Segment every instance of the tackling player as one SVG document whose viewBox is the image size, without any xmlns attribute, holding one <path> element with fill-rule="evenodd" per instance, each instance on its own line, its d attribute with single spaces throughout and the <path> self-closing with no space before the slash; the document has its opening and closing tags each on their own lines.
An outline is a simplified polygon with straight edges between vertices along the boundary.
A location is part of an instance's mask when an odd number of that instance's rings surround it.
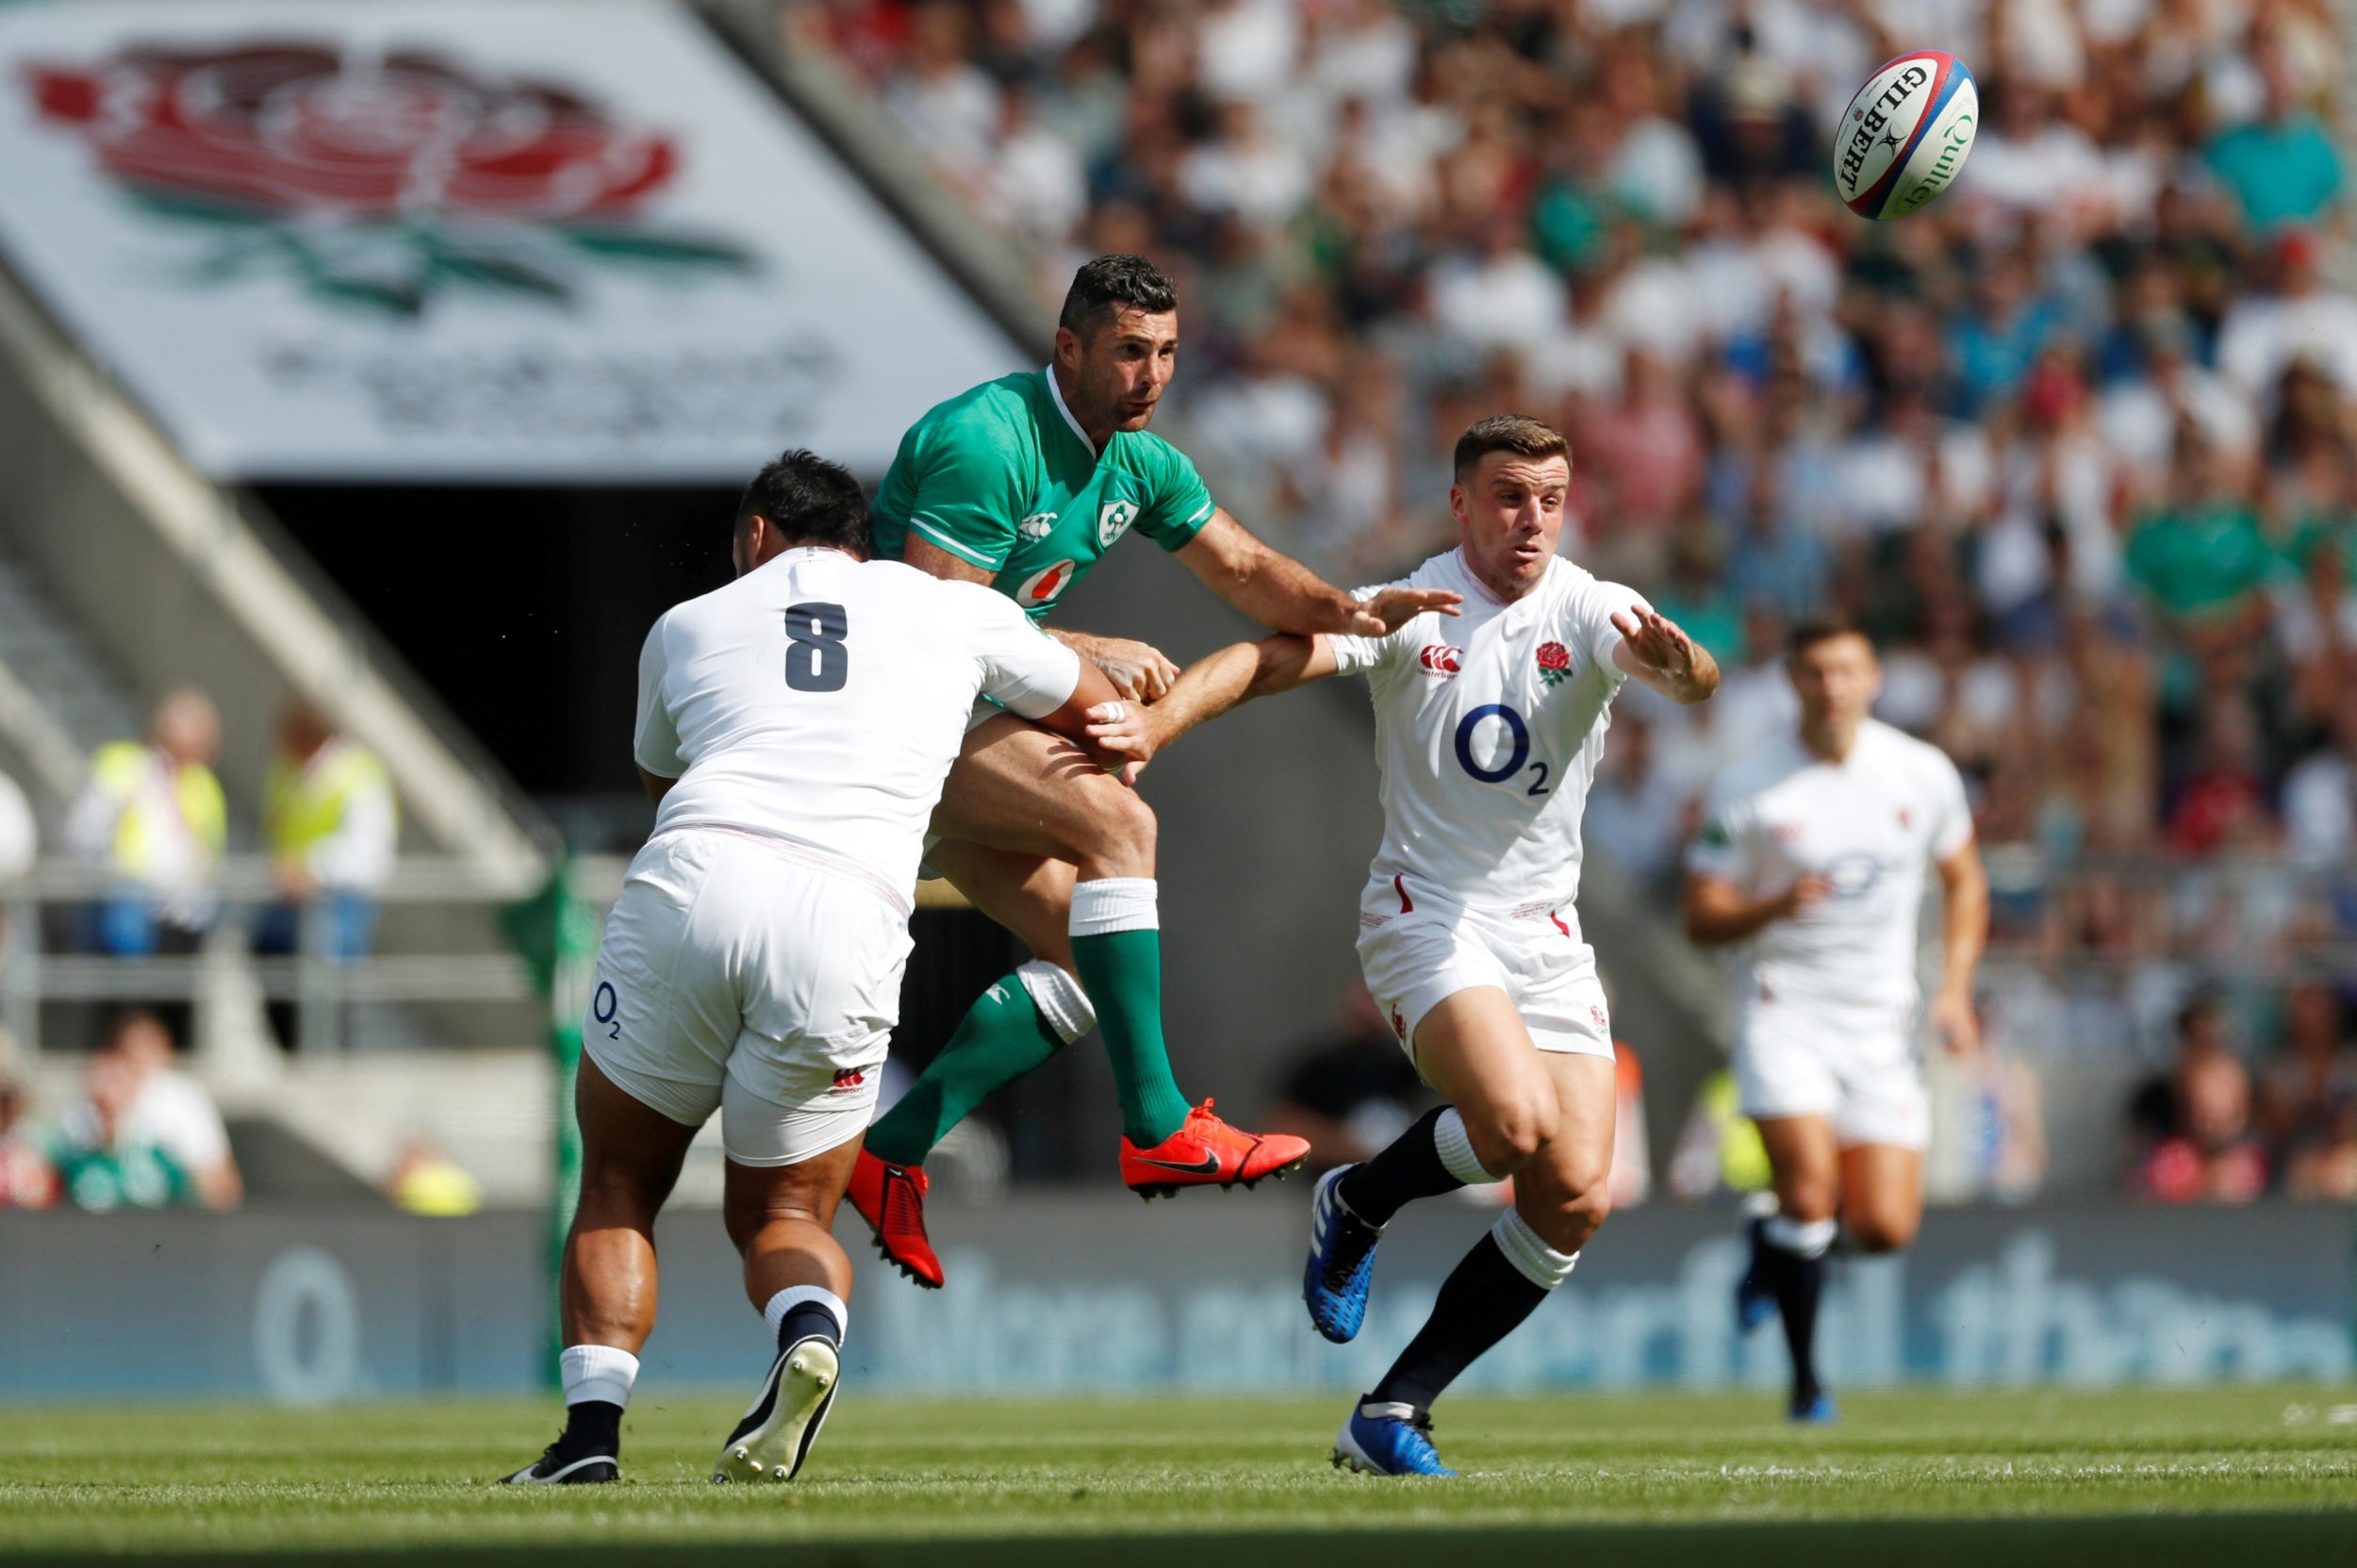
<svg viewBox="0 0 2357 1568">
<path fill-rule="evenodd" d="M 920 1285 L 939 1287 L 944 1274 L 924 1229 L 925 1160 L 938 1140 L 994 1091 L 1023 1077 L 1094 1026 L 1102 1029 L 1125 1124 L 1119 1168 L 1127 1184 L 1149 1197 L 1188 1185 L 1250 1183 L 1298 1166 L 1309 1147 L 1299 1137 L 1243 1133 L 1182 1097 L 1162 1038 L 1154 814 L 1123 782 L 1084 765 L 1069 743 L 992 705 L 980 704 L 933 819 L 928 864 L 1030 947 L 1035 958 L 987 988 L 904 1098 L 870 1130 L 849 1193 L 885 1256 Z M 875 501 L 877 553 L 940 577 L 989 585 L 1041 620 L 1126 533 L 1139 533 L 1169 552 L 1244 614 L 1280 631 L 1382 634 L 1415 613 L 1455 601 L 1453 593 L 1393 587 L 1361 602 L 1256 539 L 1214 503 L 1187 457 L 1146 429 L 1177 364 L 1178 302 L 1170 281 L 1141 256 L 1113 255 L 1080 268 L 1063 305 L 1051 365 L 979 386 L 928 412 L 905 436 Z M 1145 643 L 1052 630 L 1137 702 L 1161 698 L 1178 670 Z"/>
<path fill-rule="evenodd" d="M 1368 1162 L 1329 1172 L 1317 1185 L 1304 1296 L 1318 1331 L 1340 1344 L 1361 1327 L 1380 1231 L 1408 1201 L 1514 1176 L 1515 1202 L 1445 1281 L 1429 1320 L 1340 1429 L 1335 1462 L 1379 1475 L 1446 1475 L 1429 1439 L 1430 1404 L 1466 1366 L 1514 1329 L 1563 1280 L 1607 1213 L 1616 1102 L 1612 1039 L 1606 1001 L 1574 907 L 1582 857 L 1580 820 L 1617 692 L 1633 676 L 1682 703 L 1706 700 L 1719 682 L 1713 659 L 1628 588 L 1602 582 L 1557 554 L 1571 469 L 1564 437 L 1538 420 L 1505 415 L 1477 421 L 1458 441 L 1450 501 L 1461 545 L 1423 564 L 1402 586 L 1462 595 L 1461 619 L 1426 612 L 1385 636 L 1278 637 L 1228 649 L 1189 668 L 1161 703 L 1090 727 L 1106 750 L 1144 762 L 1187 728 L 1247 700 L 1336 674 L 1366 672 L 1375 702 L 1386 834 L 1360 902 L 1359 949 L 1369 988 L 1424 1078 L 1449 1099 Z"/>
<path fill-rule="evenodd" d="M 1938 869 L 1944 912 L 1944 972 L 1928 1015 L 1952 1051 L 1970 1052 L 1979 1044 L 1971 990 L 1986 931 L 1988 894 L 1960 776 L 1944 752 L 1869 717 L 1882 676 L 1871 644 L 1858 630 L 1822 620 L 1794 630 L 1787 665 L 1803 710 L 1798 732 L 1730 768 L 1714 788 L 1689 858 L 1684 911 L 1688 934 L 1699 944 L 1747 944 L 1733 1061 L 1743 1112 L 1755 1120 L 1772 1167 L 1776 1212 L 1750 1222 L 1751 1263 L 1737 1291 L 1738 1320 L 1746 1330 L 1780 1312 L 1794 1368 L 1789 1412 L 1794 1421 L 1829 1422 L 1837 1413 L 1815 1371 L 1812 1342 L 1828 1250 L 1842 1229 L 1855 1249 L 1875 1254 L 1906 1246 L 1919 1228 L 1929 1110 L 1917 1047 L 1917 925 L 1927 862 Z"/>
<path fill-rule="evenodd" d="M 584 1145 L 580 1199 L 560 1272 L 566 1429 L 537 1461 L 505 1478 L 512 1485 L 618 1480 L 618 1428 L 655 1313 L 658 1277 L 651 1228 L 698 1128 L 718 1109 L 726 1154 L 724 1222 L 778 1348 L 758 1397 L 723 1446 L 713 1479 L 787 1479 L 799 1470 L 832 1403 L 851 1265 L 829 1230 L 871 1112 L 897 1008 L 922 837 L 978 692 L 1063 734 L 1080 734 L 1086 708 L 1114 697 L 1102 672 L 1041 634 L 1000 597 L 866 557 L 868 516 L 857 481 L 837 466 L 798 451 L 763 469 L 744 493 L 733 532 L 734 584 L 667 611 L 642 650 L 635 756 L 658 813 L 654 834 L 634 861 L 601 945 L 575 1098 Z"/>
</svg>

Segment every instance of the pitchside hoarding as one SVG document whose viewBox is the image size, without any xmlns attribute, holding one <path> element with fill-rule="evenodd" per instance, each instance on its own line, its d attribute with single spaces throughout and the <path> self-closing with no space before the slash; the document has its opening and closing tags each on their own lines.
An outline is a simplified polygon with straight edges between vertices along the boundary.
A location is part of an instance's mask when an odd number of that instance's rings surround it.
<svg viewBox="0 0 2357 1568">
<path fill-rule="evenodd" d="M 232 1214 L 0 1215 L 0 1399 L 226 1393 L 299 1402 L 439 1390 L 516 1391 L 539 1385 L 548 1301 L 540 1219 L 528 1213 L 423 1221 L 379 1211 L 288 1210 Z M 846 1361 L 863 1389 L 911 1394 L 1344 1391 L 1368 1387 L 1427 1312 L 1439 1282 L 1492 1215 L 1465 1202 L 1418 1204 L 1386 1232 L 1367 1328 L 1350 1347 L 1329 1346 L 1310 1330 L 1298 1297 L 1306 1214 L 1294 1192 L 1144 1208 L 1126 1197 L 1030 1197 L 987 1210 L 938 1204 L 932 1222 L 951 1279 L 942 1293 L 922 1293 L 878 1264 L 847 1210 L 842 1235 L 861 1263 Z M 2349 1379 L 2353 1214 L 2347 1206 L 2271 1204 L 2246 1209 L 2079 1208 L 1936 1210 L 1908 1255 L 1838 1267 L 1820 1330 L 1826 1370 L 1837 1388 L 1905 1383 L 1971 1386 Z M 1650 1206 L 1615 1215 L 1565 1287 L 1469 1376 L 1464 1386 L 1491 1390 L 1780 1387 L 1788 1366 L 1775 1328 L 1737 1335 L 1729 1297 L 1742 1260 L 1732 1212 Z M 651 1380 L 736 1387 L 757 1375 L 768 1353 L 716 1211 L 684 1210 L 664 1219 L 662 1319 L 643 1356 Z"/>
<path fill-rule="evenodd" d="M 786 445 L 805 444 L 880 474 L 906 425 L 934 401 L 1022 364 L 1013 346 L 834 159 L 691 15 L 654 0 L 91 0 L 0 9 L 0 253 L 54 314 L 150 410 L 205 471 L 218 478 L 732 484 Z"/>
</svg>

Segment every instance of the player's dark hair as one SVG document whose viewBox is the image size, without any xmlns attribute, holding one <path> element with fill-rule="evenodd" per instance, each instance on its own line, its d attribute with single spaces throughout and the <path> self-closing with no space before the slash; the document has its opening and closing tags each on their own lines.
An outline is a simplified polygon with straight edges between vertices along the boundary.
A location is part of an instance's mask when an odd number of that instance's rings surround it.
<svg viewBox="0 0 2357 1568">
<path fill-rule="evenodd" d="M 1130 254 L 1108 254 L 1086 262 L 1077 272 L 1061 309 L 1059 324 L 1087 341 L 1124 306 L 1148 314 L 1165 314 L 1178 309 L 1178 296 L 1172 281 L 1146 258 Z"/>
<path fill-rule="evenodd" d="M 1866 640 L 1871 650 L 1873 639 L 1855 622 L 1839 615 L 1821 615 L 1802 619 L 1791 628 L 1787 638 L 1787 659 L 1798 659 L 1805 651 L 1821 643 L 1846 636 L 1856 636 Z"/>
<path fill-rule="evenodd" d="M 1504 414 L 1486 417 L 1474 422 L 1458 437 L 1453 457 L 1453 475 L 1459 483 L 1489 454 L 1501 452 L 1530 458 L 1562 456 L 1569 462 L 1569 442 L 1561 433 L 1544 421 L 1526 415 Z"/>
<path fill-rule="evenodd" d="M 735 528 L 741 532 L 756 515 L 766 519 L 788 546 L 815 544 L 846 549 L 865 559 L 872 554 L 871 527 L 866 501 L 860 484 L 846 469 L 805 449 L 794 449 L 763 467 L 745 488 L 736 512 Z"/>
</svg>

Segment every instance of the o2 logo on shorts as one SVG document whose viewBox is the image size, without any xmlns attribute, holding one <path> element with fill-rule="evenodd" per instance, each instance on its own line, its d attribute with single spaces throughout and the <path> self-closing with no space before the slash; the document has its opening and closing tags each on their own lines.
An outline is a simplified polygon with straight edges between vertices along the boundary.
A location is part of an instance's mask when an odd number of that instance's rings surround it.
<svg viewBox="0 0 2357 1568">
<path fill-rule="evenodd" d="M 608 1038 L 619 1040 L 618 998 L 616 987 L 609 982 L 600 980 L 593 994 L 591 1012 L 593 1019 L 599 1024 L 608 1026 Z"/>
<path fill-rule="evenodd" d="M 856 1068 L 843 1068 L 834 1071 L 832 1086 L 827 1093 L 833 1096 L 846 1095 L 858 1090 L 865 1082 L 864 1070 Z"/>
<path fill-rule="evenodd" d="M 1447 678 L 1455 676 L 1460 671 L 1463 650 L 1458 647 L 1442 645 L 1426 645 L 1419 652 L 1419 665 L 1425 672 Z"/>
</svg>

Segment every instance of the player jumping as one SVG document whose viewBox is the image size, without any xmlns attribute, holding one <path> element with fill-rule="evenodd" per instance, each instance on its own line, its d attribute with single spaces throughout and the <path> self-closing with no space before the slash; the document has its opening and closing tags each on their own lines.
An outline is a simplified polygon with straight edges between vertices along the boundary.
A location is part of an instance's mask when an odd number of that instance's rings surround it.
<svg viewBox="0 0 2357 1568">
<path fill-rule="evenodd" d="M 1086 709 L 1115 695 L 1102 672 L 1038 632 L 999 596 L 869 560 L 867 511 L 856 481 L 839 467 L 797 451 L 764 469 L 745 492 L 734 528 L 735 583 L 666 612 L 641 651 L 635 756 L 658 812 L 654 834 L 634 861 L 601 945 L 575 1098 L 584 1145 L 580 1204 L 564 1252 L 560 1285 L 567 1428 L 537 1461 L 505 1479 L 511 1484 L 571 1484 L 618 1480 L 619 1427 L 655 1313 L 658 1277 L 651 1228 L 699 1127 L 719 1110 L 726 1155 L 724 1220 L 778 1349 L 758 1397 L 722 1446 L 714 1480 L 789 1479 L 799 1468 L 833 1401 L 851 1285 L 850 1263 L 829 1230 L 871 1112 L 897 1008 L 922 837 L 978 692 L 1063 735 L 1080 734 Z"/>
<path fill-rule="evenodd" d="M 1407 1202 L 1514 1176 L 1516 1200 L 1446 1280 L 1429 1320 L 1343 1425 L 1335 1462 L 1377 1475 L 1446 1475 L 1429 1437 L 1431 1403 L 1469 1364 L 1520 1324 L 1571 1272 L 1580 1250 L 1606 1217 L 1616 1105 L 1612 1038 L 1604 994 L 1576 918 L 1582 810 L 1607 730 L 1609 702 L 1630 676 L 1686 704 L 1706 700 L 1719 683 L 1713 659 L 1628 588 L 1602 582 L 1557 555 L 1571 464 L 1563 437 L 1537 420 L 1507 415 L 1476 421 L 1458 441 L 1451 501 L 1461 545 L 1426 562 L 1399 586 L 1461 594 L 1462 614 L 1423 613 L 1388 635 L 1281 636 L 1229 648 L 1189 668 L 1161 703 L 1090 728 L 1106 749 L 1143 761 L 1185 730 L 1246 700 L 1340 673 L 1366 672 L 1374 698 L 1386 834 L 1360 902 L 1359 949 L 1369 988 L 1425 1080 L 1449 1099 L 1368 1162 L 1329 1172 L 1317 1185 L 1304 1295 L 1317 1330 L 1338 1344 L 1355 1338 L 1362 1321 L 1382 1228 Z"/>
<path fill-rule="evenodd" d="M 1126 1183 L 1148 1197 L 1190 1185 L 1248 1183 L 1298 1167 L 1309 1148 L 1299 1137 L 1243 1133 L 1180 1094 L 1162 1038 L 1154 814 L 1129 788 L 1080 760 L 1069 742 L 987 703 L 979 704 L 933 818 L 926 860 L 982 911 L 1026 942 L 1035 958 L 986 989 L 908 1093 L 870 1131 L 849 1194 L 888 1259 L 922 1286 L 939 1287 L 944 1273 L 924 1229 L 925 1158 L 941 1138 L 994 1091 L 1023 1077 L 1095 1026 L 1103 1032 L 1125 1124 L 1119 1168 Z M 1455 594 L 1394 586 L 1360 602 L 1254 537 L 1214 503 L 1187 457 L 1146 429 L 1177 364 L 1177 298 L 1170 282 L 1143 257 L 1113 255 L 1080 267 L 1063 305 L 1051 365 L 981 385 L 932 409 L 905 435 L 875 502 L 877 553 L 942 578 L 987 584 L 1041 620 L 1126 532 L 1153 539 L 1247 617 L 1282 631 L 1383 634 L 1415 613 L 1453 602 Z M 1108 675 L 1128 701 L 1161 698 L 1178 670 L 1143 642 L 1050 630 Z"/>
<path fill-rule="evenodd" d="M 1737 1291 L 1738 1321 L 1746 1331 L 1780 1312 L 1794 1368 L 1788 1413 L 1798 1422 L 1830 1422 L 1837 1412 L 1816 1372 L 1812 1343 L 1827 1253 L 1841 1230 L 1858 1252 L 1903 1249 L 1919 1228 L 1929 1110 L 1917 1047 L 1917 926 L 1926 861 L 1937 867 L 1943 895 L 1945 964 L 1929 1018 L 1953 1052 L 1970 1052 L 1979 1043 L 1970 990 L 1986 934 L 1987 887 L 1960 777 L 1945 753 L 1868 716 L 1882 675 L 1866 635 L 1834 620 L 1801 625 L 1789 639 L 1788 671 L 1802 706 L 1799 731 L 1732 767 L 1715 787 L 1689 861 L 1684 911 L 1689 936 L 1702 944 L 1748 943 L 1733 1062 L 1743 1113 L 1755 1119 L 1772 1168 L 1776 1212 L 1750 1223 L 1751 1263 Z"/>
</svg>

